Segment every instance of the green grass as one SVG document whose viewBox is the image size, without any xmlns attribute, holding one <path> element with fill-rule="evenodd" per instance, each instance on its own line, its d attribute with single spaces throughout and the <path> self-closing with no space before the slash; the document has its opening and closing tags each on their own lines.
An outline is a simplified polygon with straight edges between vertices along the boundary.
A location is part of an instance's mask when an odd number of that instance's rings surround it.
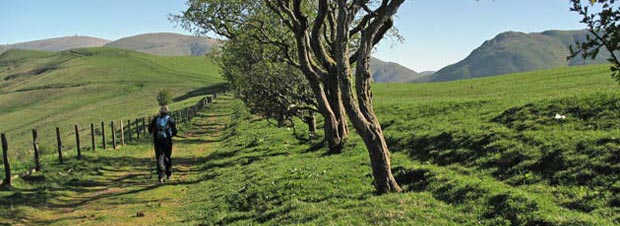
<svg viewBox="0 0 620 226">
<path fill-rule="evenodd" d="M 515 199 L 508 208 L 517 215 L 505 214 L 492 218 L 520 225 L 530 222 L 548 223 L 554 225 L 574 222 L 597 222 L 585 219 L 606 219 L 616 224 L 620 222 L 620 212 L 618 208 L 618 178 L 620 166 L 617 159 L 620 142 L 620 97 L 617 84 L 610 78 L 607 65 L 562 68 L 466 81 L 432 84 L 392 84 L 375 86 L 376 107 L 400 174 L 412 177 L 411 183 L 403 182 L 404 186 L 413 191 L 429 191 L 445 201 L 462 207 L 464 211 L 474 211 L 482 219 L 491 207 L 507 205 L 506 198 Z M 567 115 L 567 120 L 557 120 L 553 118 L 556 113 Z M 513 210 L 516 206 L 523 210 Z"/>
<path fill-rule="evenodd" d="M 614 225 L 620 223 L 619 169 L 620 127 L 620 96 L 604 65 L 591 66 L 564 68 L 457 82 L 426 84 L 383 84 L 374 86 L 375 106 L 392 153 L 393 170 L 405 193 L 378 196 L 374 194 L 368 153 L 357 134 L 350 137 L 342 154 L 328 156 L 321 140 L 306 140 L 307 134 L 298 128 L 296 137 L 290 129 L 282 128 L 248 113 L 242 103 L 227 96 L 220 97 L 193 121 L 176 140 L 174 159 L 177 169 L 173 181 L 164 185 L 154 185 L 155 178 L 149 176 L 151 152 L 148 144 L 138 144 L 113 151 L 87 152 L 84 161 L 72 160 L 61 166 L 52 158 L 46 160 L 45 171 L 17 181 L 13 189 L 0 192 L 0 223 L 125 225 L 167 223 L 187 225 L 252 225 L 256 224 L 347 225 Z M 564 121 L 552 119 L 556 113 L 568 116 Z M 137 212 L 145 213 L 145 217 L 135 217 Z"/>
<path fill-rule="evenodd" d="M 199 99 L 195 96 L 206 94 L 208 87 L 224 82 L 219 75 L 219 69 L 211 62 L 202 57 L 161 57 L 125 50 L 109 48 L 83 48 L 54 53 L 50 52 L 23 50 L 10 50 L 0 56 L 0 132 L 7 133 L 11 150 L 11 159 L 31 159 L 31 129 L 38 129 L 43 151 L 48 154 L 55 152 L 55 127 L 59 126 L 63 135 L 64 144 L 69 149 L 74 147 L 73 125 L 80 125 L 83 136 L 90 133 L 90 122 L 99 126 L 103 120 L 108 128 L 110 121 L 115 120 L 118 127 L 119 120 L 128 120 L 155 114 L 158 108 L 155 96 L 161 89 L 170 88 L 178 102 L 170 106 L 175 109 L 192 104 Z"/>
</svg>

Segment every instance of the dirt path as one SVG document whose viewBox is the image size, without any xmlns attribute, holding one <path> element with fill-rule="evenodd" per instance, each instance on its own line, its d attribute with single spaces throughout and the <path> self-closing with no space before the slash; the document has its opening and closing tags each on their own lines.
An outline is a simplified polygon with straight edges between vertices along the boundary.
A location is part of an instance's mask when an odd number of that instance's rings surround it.
<svg viewBox="0 0 620 226">
<path fill-rule="evenodd" d="M 158 184 L 154 169 L 154 154 L 150 145 L 146 144 L 124 147 L 118 150 L 93 153 L 88 154 L 85 162 L 58 166 L 43 174 L 18 184 L 10 196 L 11 203 L 0 203 L 9 204 L 14 211 L 10 217 L 0 216 L 0 223 L 29 225 L 33 224 L 78 225 L 148 225 L 180 222 L 179 215 L 176 211 L 186 202 L 191 201 L 190 187 L 207 178 L 201 168 L 216 143 L 222 140 L 222 130 L 230 121 L 230 109 L 228 105 L 231 100 L 226 97 L 220 97 L 214 104 L 201 113 L 187 126 L 181 130 L 179 137 L 175 138 L 173 153 L 173 177 L 164 184 Z"/>
</svg>

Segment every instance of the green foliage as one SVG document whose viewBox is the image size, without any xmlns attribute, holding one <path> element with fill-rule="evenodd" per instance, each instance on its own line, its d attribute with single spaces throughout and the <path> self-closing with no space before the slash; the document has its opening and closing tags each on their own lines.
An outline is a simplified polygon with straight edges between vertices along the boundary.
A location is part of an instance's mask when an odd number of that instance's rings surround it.
<svg viewBox="0 0 620 226">
<path fill-rule="evenodd" d="M 223 46 L 221 54 L 219 58 L 224 76 L 239 98 L 244 101 L 252 113 L 271 119 L 275 119 L 281 124 L 287 121 L 291 121 L 292 116 L 303 118 L 314 114 L 317 110 L 317 103 L 308 83 L 301 71 L 282 58 L 283 54 L 279 48 L 258 41 L 254 37 L 260 34 L 260 30 L 252 26 L 247 26 L 242 33 L 237 35 Z M 279 34 L 286 37 L 286 34 Z"/>
<path fill-rule="evenodd" d="M 573 6 L 570 10 L 576 12 L 583 18 L 580 22 L 586 25 L 588 30 L 591 35 L 585 40 L 575 42 L 575 49 L 572 45 L 570 49 L 572 59 L 577 56 L 582 56 L 582 58 L 595 58 L 599 53 L 603 49 L 611 53 L 607 58 L 610 64 L 614 64 L 610 68 L 612 78 L 620 83 L 620 61 L 619 57 L 620 51 L 620 2 L 615 0 L 592 0 L 585 6 L 581 0 L 571 0 Z"/>
<path fill-rule="evenodd" d="M 159 105 L 160 106 L 164 106 L 168 105 L 172 103 L 173 96 L 172 92 L 168 89 L 164 89 L 158 93 L 156 98 Z"/>
</svg>

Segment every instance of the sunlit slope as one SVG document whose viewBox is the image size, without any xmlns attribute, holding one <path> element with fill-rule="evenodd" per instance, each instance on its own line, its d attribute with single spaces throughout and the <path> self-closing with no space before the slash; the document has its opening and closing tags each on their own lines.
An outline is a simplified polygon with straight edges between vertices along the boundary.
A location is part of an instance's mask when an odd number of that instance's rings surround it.
<svg viewBox="0 0 620 226">
<path fill-rule="evenodd" d="M 407 104 L 427 104 L 431 102 L 486 100 L 496 100 L 498 104 L 509 106 L 527 102 L 537 99 L 544 99 L 580 95 L 598 92 L 614 92 L 620 88 L 611 78 L 608 65 L 590 65 L 584 66 L 565 67 L 521 73 L 463 81 L 445 82 L 433 84 L 374 84 L 375 103 L 379 105 L 400 103 Z"/>
<path fill-rule="evenodd" d="M 74 124 L 79 124 L 84 128 L 91 123 L 136 117 L 155 113 L 157 109 L 156 94 L 164 88 L 170 89 L 176 96 L 191 97 L 185 94 L 191 91 L 223 82 L 215 65 L 202 57 L 161 57 L 125 50 L 109 48 L 84 48 L 55 53 L 27 50 L 9 50 L 0 56 L 0 130 L 9 136 L 13 143 L 24 144 L 31 129 L 38 128 L 46 130 L 41 137 L 51 137 L 50 127 L 61 126 L 67 133 Z"/>
<path fill-rule="evenodd" d="M 604 225 L 620 223 L 620 215 L 617 210 L 619 193 L 620 165 L 618 158 L 620 147 L 620 100 L 619 85 L 611 79 L 608 64 L 560 68 L 471 80 L 430 84 L 387 84 L 374 86 L 375 107 L 391 150 L 396 174 L 405 190 L 430 192 L 435 197 L 468 213 L 474 213 L 485 220 L 486 224 L 539 225 Z M 608 219 L 608 223 L 585 223 L 595 218 Z M 556 114 L 566 119 L 556 119 Z"/>
</svg>

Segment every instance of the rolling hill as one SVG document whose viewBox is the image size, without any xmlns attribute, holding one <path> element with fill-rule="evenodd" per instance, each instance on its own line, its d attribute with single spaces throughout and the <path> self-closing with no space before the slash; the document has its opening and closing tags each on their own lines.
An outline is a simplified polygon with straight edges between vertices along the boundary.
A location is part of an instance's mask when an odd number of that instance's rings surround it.
<svg viewBox="0 0 620 226">
<path fill-rule="evenodd" d="M 42 137 L 51 138 L 53 133 L 53 126 L 60 126 L 68 136 L 70 125 L 79 124 L 83 129 L 90 123 L 123 119 L 140 116 L 150 115 L 158 110 L 155 94 L 165 88 L 170 89 L 178 100 L 184 100 L 204 92 L 204 88 L 222 82 L 217 66 L 201 57 L 182 56 L 178 57 L 162 57 L 126 50 L 103 47 L 96 47 L 54 52 L 14 49 L 9 50 L 0 55 L 0 128 L 1 132 L 10 132 L 13 147 L 22 147 L 21 152 L 27 151 L 28 133 L 31 129 L 39 128 Z M 52 141 L 46 140 L 42 145 L 45 152 L 52 152 Z"/>
<path fill-rule="evenodd" d="M 119 39 L 111 42 L 107 40 L 85 36 L 71 36 L 26 42 L 9 45 L 0 45 L 0 53 L 12 48 L 49 51 L 61 51 L 75 48 L 94 47 L 99 47 L 103 46 L 136 51 L 161 56 L 198 56 L 207 54 L 210 49 L 219 45 L 221 41 L 211 38 L 185 35 L 173 33 L 148 33 Z M 377 82 L 408 82 L 419 77 L 418 73 L 398 64 L 390 62 L 384 62 L 376 58 L 371 58 L 371 69 L 373 73 L 373 79 Z"/>
<path fill-rule="evenodd" d="M 172 33 L 152 33 L 123 38 L 109 43 L 104 46 L 110 47 L 133 50 L 150 54 L 164 56 L 193 56 L 204 55 L 212 48 L 218 45 L 220 41 L 215 39 L 203 37 L 191 36 Z M 408 82 L 420 76 L 417 73 L 401 65 L 390 62 L 384 62 L 376 58 L 371 58 L 371 68 L 373 75 L 374 82 Z"/>
<path fill-rule="evenodd" d="M 418 78 L 422 76 L 422 75 L 414 71 L 399 64 L 391 62 L 385 62 L 377 58 L 372 57 L 370 63 L 370 67 L 372 75 L 373 81 L 379 83 L 398 83 L 409 82 Z"/>
<path fill-rule="evenodd" d="M 567 66 L 606 63 L 606 57 L 610 54 L 602 50 L 600 54 L 595 60 L 585 60 L 578 58 L 568 61 L 566 59 L 569 54 L 569 46 L 574 44 L 577 40 L 584 40 L 588 34 L 586 30 L 568 31 L 564 31 L 552 30 L 539 33 L 506 32 L 498 35 L 492 39 L 484 42 L 479 48 L 473 50 L 471 54 L 461 61 L 443 68 L 429 77 L 422 79 L 433 82 L 458 80 L 491 76 L 512 73 Z"/>
<path fill-rule="evenodd" d="M 105 46 L 110 47 L 132 50 L 155 55 L 166 56 L 199 56 L 208 53 L 210 49 L 218 45 L 220 41 L 215 39 L 204 37 L 192 36 L 173 33 L 149 33 L 120 39 L 106 44 Z"/>
<path fill-rule="evenodd" d="M 75 48 L 94 47 L 100 47 L 104 45 L 110 41 L 108 40 L 86 36 L 79 36 L 70 36 L 54 38 L 32 41 L 17 43 L 8 45 L 0 46 L 0 53 L 12 48 L 19 49 L 41 50 L 44 51 L 61 51 Z"/>
</svg>

